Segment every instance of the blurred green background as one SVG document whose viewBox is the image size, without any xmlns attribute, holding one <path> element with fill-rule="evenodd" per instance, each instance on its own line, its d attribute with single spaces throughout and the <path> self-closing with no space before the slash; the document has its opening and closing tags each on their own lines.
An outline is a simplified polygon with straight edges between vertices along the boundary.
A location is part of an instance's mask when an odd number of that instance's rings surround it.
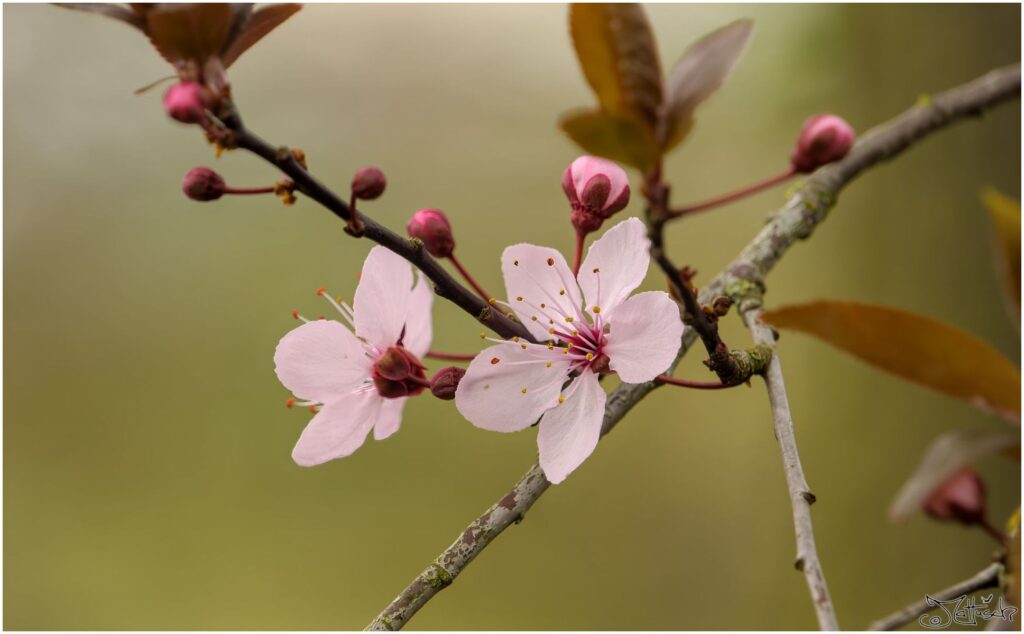
<svg viewBox="0 0 1024 634">
<path fill-rule="evenodd" d="M 535 433 L 493 434 L 462 421 L 451 404 L 421 397 L 407 407 L 402 433 L 318 469 L 299 469 L 288 456 L 309 414 L 287 409 L 271 363 L 275 343 L 294 325 L 290 310 L 319 315 L 318 285 L 349 296 L 370 243 L 350 239 L 333 216 L 304 199 L 287 209 L 270 196 L 197 204 L 180 195 L 180 177 L 194 165 L 213 165 L 235 186 L 270 184 L 278 175 L 259 159 L 236 151 L 217 160 L 198 132 L 165 119 L 158 90 L 137 98 L 131 91 L 169 72 L 141 35 L 116 22 L 47 6 L 4 5 L 4 72 L 4 624 L 7 629 L 361 628 L 478 514 L 495 501 L 535 459 Z M 507 244 L 525 241 L 570 249 L 572 237 L 559 176 L 578 152 L 555 128 L 559 113 L 594 102 L 572 54 L 564 5 L 308 6 L 230 69 L 236 98 L 250 126 L 273 142 L 304 148 L 313 170 L 343 192 L 357 167 L 376 164 L 386 171 L 390 189 L 364 210 L 397 230 L 417 207 L 440 206 L 454 222 L 460 255 L 487 288 L 501 289 L 498 255 Z M 647 398 L 567 482 L 555 488 L 412 621 L 415 628 L 585 629 L 812 628 L 815 624 L 803 577 L 793 570 L 792 519 L 763 389 L 709 393 L 664 389 Z M 699 35 L 742 16 L 756 19 L 754 42 L 727 86 L 699 112 L 697 130 L 667 164 L 677 203 L 701 199 L 781 170 L 802 120 L 820 111 L 838 112 L 862 131 L 896 114 L 919 98 L 1020 59 L 1020 6 L 949 5 L 649 6 L 666 68 Z M 841 624 L 854 628 L 983 568 L 994 548 L 985 534 L 918 518 L 900 527 L 887 523 L 886 507 L 932 438 L 952 428 L 999 429 L 1003 424 L 965 404 L 898 381 L 795 333 L 780 341 L 805 469 L 820 502 L 813 508 L 818 544 Z M 796 246 L 769 280 L 771 306 L 827 297 L 888 304 L 929 314 L 970 330 L 1019 362 L 1019 331 L 1005 316 L 989 251 L 990 227 L 977 195 L 985 184 L 1020 197 L 1020 107 L 1014 103 L 927 139 L 899 160 L 866 173 L 850 187 L 812 241 Z M 698 285 L 725 264 L 783 200 L 785 186 L 671 228 L 674 257 L 699 269 Z M 1019 464 L 991 460 L 983 465 L 994 520 L 1001 523 L 1019 502 Z M 478 325 L 442 300 L 435 309 L 436 349 L 479 350 Z M 709 378 L 694 353 L 679 370 L 681 377 Z M 732 316 L 723 333 L 734 346 L 749 340 Z M 652 272 L 646 287 L 664 286 Z"/>
</svg>

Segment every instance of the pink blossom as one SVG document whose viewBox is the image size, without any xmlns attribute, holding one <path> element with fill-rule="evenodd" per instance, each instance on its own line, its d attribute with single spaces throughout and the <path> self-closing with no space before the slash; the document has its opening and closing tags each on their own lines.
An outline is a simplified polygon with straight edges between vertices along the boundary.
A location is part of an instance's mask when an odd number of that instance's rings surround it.
<svg viewBox="0 0 1024 634">
<path fill-rule="evenodd" d="M 201 122 L 206 116 L 206 99 L 204 95 L 203 88 L 199 83 L 191 81 L 182 81 L 171 86 L 165 93 L 163 97 L 163 103 L 168 116 L 182 123 L 192 124 Z"/>
<path fill-rule="evenodd" d="M 294 461 L 301 466 L 312 466 L 349 455 L 361 446 L 372 428 L 376 440 L 387 438 L 399 429 L 401 413 L 407 399 L 429 386 L 419 360 L 428 350 L 432 334 L 430 312 L 433 294 L 421 272 L 415 286 L 411 266 L 403 258 L 381 246 L 373 248 L 365 260 L 352 307 L 318 290 L 334 307 L 348 327 L 337 321 L 324 319 L 309 321 L 288 333 L 278 344 L 274 358 L 278 379 L 306 406 L 319 409 L 302 434 L 292 453 Z"/>
<path fill-rule="evenodd" d="M 540 344 L 515 338 L 487 348 L 472 361 L 456 392 L 456 408 L 474 425 L 492 431 L 511 432 L 525 429 L 540 419 L 538 438 L 541 465 L 549 481 L 559 483 L 591 454 L 600 436 L 606 395 L 598 382 L 598 375 L 611 369 L 626 383 L 648 382 L 667 369 L 679 350 L 683 328 L 677 304 L 664 292 L 645 292 L 630 296 L 645 278 L 649 264 L 649 243 L 643 223 L 634 217 L 617 224 L 591 246 L 575 280 L 561 253 L 553 249 L 526 244 L 511 246 L 502 255 L 502 268 L 511 308 Z"/>
</svg>

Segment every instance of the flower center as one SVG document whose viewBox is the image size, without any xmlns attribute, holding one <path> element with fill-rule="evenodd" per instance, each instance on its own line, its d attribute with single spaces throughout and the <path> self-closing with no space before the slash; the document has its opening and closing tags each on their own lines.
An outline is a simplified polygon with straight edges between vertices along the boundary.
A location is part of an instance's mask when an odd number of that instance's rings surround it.
<svg viewBox="0 0 1024 634">
<path fill-rule="evenodd" d="M 388 347 L 375 361 L 372 370 L 372 377 L 373 383 L 380 395 L 385 398 L 398 398 L 417 395 L 430 385 L 426 378 L 425 367 L 416 356 L 400 345 Z"/>
</svg>

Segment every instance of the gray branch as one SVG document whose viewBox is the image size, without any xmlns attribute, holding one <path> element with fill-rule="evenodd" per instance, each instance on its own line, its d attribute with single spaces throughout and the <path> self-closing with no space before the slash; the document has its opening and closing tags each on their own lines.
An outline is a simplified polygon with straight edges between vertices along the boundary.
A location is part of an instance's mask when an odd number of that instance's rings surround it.
<svg viewBox="0 0 1024 634">
<path fill-rule="evenodd" d="M 998 563 L 994 563 L 972 577 L 943 590 L 929 596 L 938 601 L 949 601 L 954 600 L 961 596 L 985 589 L 997 587 L 1002 566 Z M 893 630 L 907 624 L 936 607 L 935 604 L 929 604 L 927 600 L 921 600 L 871 624 L 868 630 Z"/>
<path fill-rule="evenodd" d="M 806 480 L 800 460 L 795 435 L 794 425 L 784 381 L 780 359 L 774 344 L 774 331 L 760 320 L 761 308 L 753 308 L 741 314 L 751 332 L 755 343 L 767 346 L 772 350 L 771 358 L 763 377 L 767 388 L 772 416 L 774 433 L 780 448 L 792 508 L 797 550 L 795 564 L 796 569 L 804 573 L 821 630 L 838 630 L 838 624 L 820 561 L 817 553 L 811 518 L 810 507 L 817 500 Z"/>
<path fill-rule="evenodd" d="M 893 157 L 930 133 L 966 117 L 979 115 L 988 108 L 1020 94 L 1020 68 L 1018 64 L 993 71 L 973 81 L 935 96 L 929 103 L 917 105 L 890 121 L 867 132 L 843 160 L 817 171 L 805 182 L 728 267 L 704 286 L 700 295 L 701 303 L 710 302 L 714 296 L 726 293 L 740 301 L 740 310 L 744 312 L 758 309 L 763 291 L 763 278 L 796 241 L 808 238 L 834 205 L 838 192 L 864 170 Z M 479 517 L 390 603 L 368 626 L 369 630 L 400 630 L 418 610 L 452 582 L 473 559 L 510 525 L 520 519 L 550 485 L 536 463 L 504 497 Z M 633 406 L 659 385 L 653 383 L 623 384 L 608 396 L 602 433 L 608 433 Z M 688 327 L 672 370 L 696 339 L 695 331 Z"/>
</svg>

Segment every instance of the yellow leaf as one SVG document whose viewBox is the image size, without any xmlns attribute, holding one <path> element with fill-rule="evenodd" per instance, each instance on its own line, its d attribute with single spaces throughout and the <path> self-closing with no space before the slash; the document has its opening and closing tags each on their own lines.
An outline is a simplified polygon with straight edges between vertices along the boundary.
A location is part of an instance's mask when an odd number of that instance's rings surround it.
<svg viewBox="0 0 1024 634">
<path fill-rule="evenodd" d="M 841 301 L 820 301 L 764 312 L 764 320 L 776 327 L 796 330 L 813 335 L 877 367 L 907 380 L 960 399 L 1019 424 L 1021 375 L 1018 368 L 988 344 L 967 332 L 930 318 L 891 308 Z"/>
<path fill-rule="evenodd" d="M 753 25 L 752 20 L 739 20 L 705 35 L 686 50 L 669 75 L 666 85 L 664 117 L 659 128 L 658 140 L 666 152 L 681 142 L 692 128 L 694 110 L 717 90 L 727 78 L 743 53 L 751 36 Z"/>
<path fill-rule="evenodd" d="M 1019 506 L 1007 522 L 1007 548 L 1005 556 L 1005 572 L 1001 579 L 1001 583 L 1006 601 L 1016 607 L 1021 608 L 1021 537 L 1020 528 L 1021 512 Z"/>
<path fill-rule="evenodd" d="M 638 4 L 571 4 L 570 9 L 570 28 L 574 46 L 584 75 L 594 91 L 603 110 L 619 114 L 631 114 L 648 125 L 653 132 L 657 122 L 662 100 L 662 78 L 654 37 L 643 9 Z"/>
<path fill-rule="evenodd" d="M 1007 300 L 1013 310 L 1015 322 L 1020 318 L 1021 257 L 1021 208 L 1019 203 L 993 189 L 986 189 L 982 194 L 982 199 L 990 214 L 995 230 L 996 263 L 1004 282 L 1004 287 Z"/>
<path fill-rule="evenodd" d="M 586 152 L 630 165 L 645 172 L 653 166 L 658 159 L 659 151 L 652 131 L 634 117 L 595 110 L 578 110 L 564 114 L 560 121 L 561 128 Z"/>
</svg>

